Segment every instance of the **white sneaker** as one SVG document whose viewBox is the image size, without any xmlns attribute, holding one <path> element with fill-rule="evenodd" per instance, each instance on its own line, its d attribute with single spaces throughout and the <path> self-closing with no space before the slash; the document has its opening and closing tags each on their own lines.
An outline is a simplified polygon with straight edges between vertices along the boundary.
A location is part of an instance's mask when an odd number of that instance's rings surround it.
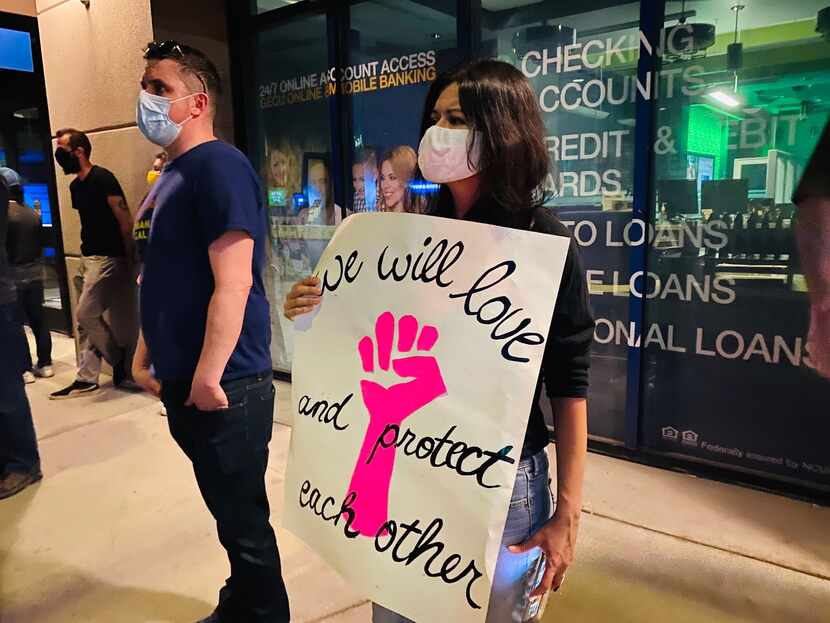
<svg viewBox="0 0 830 623">
<path fill-rule="evenodd" d="M 52 365 L 47 365 L 42 367 L 35 367 L 31 370 L 36 377 L 45 378 L 52 378 L 55 374 Z"/>
<path fill-rule="evenodd" d="M 30 371 L 25 371 L 23 374 L 23 380 L 25 384 L 30 384 L 35 383 L 36 379 L 34 374 Z"/>
</svg>

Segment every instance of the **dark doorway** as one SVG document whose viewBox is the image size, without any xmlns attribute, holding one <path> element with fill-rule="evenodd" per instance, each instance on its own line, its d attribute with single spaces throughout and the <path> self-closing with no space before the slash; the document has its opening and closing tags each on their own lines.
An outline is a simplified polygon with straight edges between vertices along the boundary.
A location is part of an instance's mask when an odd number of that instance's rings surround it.
<svg viewBox="0 0 830 623">
<path fill-rule="evenodd" d="M 0 100 L 0 165 L 13 169 L 22 177 L 25 204 L 41 212 L 44 277 L 44 316 L 51 330 L 67 333 L 71 333 L 71 317 L 53 161 L 51 136 L 37 19 L 0 12 L 0 90 L 3 94 Z"/>
</svg>

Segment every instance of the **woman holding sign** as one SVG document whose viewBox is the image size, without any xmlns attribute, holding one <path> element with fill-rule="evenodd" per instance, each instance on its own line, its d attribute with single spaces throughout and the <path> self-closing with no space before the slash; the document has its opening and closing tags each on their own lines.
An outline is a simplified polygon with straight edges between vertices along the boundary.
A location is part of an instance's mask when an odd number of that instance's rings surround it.
<svg viewBox="0 0 830 623">
<path fill-rule="evenodd" d="M 588 300 L 587 284 L 575 242 L 571 241 L 559 294 L 551 293 L 553 319 L 533 403 L 491 593 L 488 620 L 493 623 L 519 622 L 534 619 L 541 599 L 550 590 L 557 591 L 573 558 L 581 509 L 583 476 L 587 442 L 587 409 L 588 371 L 594 323 Z M 544 206 L 543 183 L 548 173 L 548 154 L 544 140 L 544 127 L 534 92 L 522 73 L 507 63 L 483 59 L 438 77 L 427 96 L 418 159 L 423 178 L 442 185 L 429 214 L 570 237 L 568 229 Z M 540 404 L 543 382 L 551 402 L 557 434 L 557 505 L 552 513 L 547 453 L 548 434 Z M 312 310 L 320 301 L 320 281 L 311 277 L 295 285 L 285 301 L 285 316 L 292 318 Z M 375 604 L 373 623 L 404 623 L 408 619 Z"/>
</svg>

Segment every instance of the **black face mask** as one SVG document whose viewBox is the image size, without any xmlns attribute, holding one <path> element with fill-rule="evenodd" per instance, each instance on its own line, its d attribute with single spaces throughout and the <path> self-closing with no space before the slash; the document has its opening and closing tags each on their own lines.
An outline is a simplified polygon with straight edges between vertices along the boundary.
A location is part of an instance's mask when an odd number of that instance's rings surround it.
<svg viewBox="0 0 830 623">
<path fill-rule="evenodd" d="M 57 162 L 61 167 L 66 175 L 73 174 L 80 172 L 80 162 L 77 156 L 73 153 L 58 147 L 55 152 L 55 158 Z"/>
</svg>

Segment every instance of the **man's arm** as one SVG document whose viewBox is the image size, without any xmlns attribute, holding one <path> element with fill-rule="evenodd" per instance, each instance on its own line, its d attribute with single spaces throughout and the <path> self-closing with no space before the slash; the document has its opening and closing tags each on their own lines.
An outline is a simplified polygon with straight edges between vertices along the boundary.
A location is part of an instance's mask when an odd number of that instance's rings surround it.
<svg viewBox="0 0 830 623">
<path fill-rule="evenodd" d="M 132 376 L 136 383 L 140 385 L 149 392 L 158 397 L 160 395 L 161 387 L 159 382 L 151 373 L 151 363 L 150 352 L 145 340 L 140 330 L 132 365 Z"/>
<path fill-rule="evenodd" d="M 252 265 L 254 241 L 246 231 L 229 231 L 214 241 L 209 248 L 209 258 L 215 284 L 215 288 L 209 304 L 204 342 L 192 385 L 189 404 L 194 404 L 201 410 L 208 411 L 227 408 L 228 402 L 220 383 L 229 359 L 238 341 L 242 328 L 249 292 L 253 284 Z"/>
<path fill-rule="evenodd" d="M 123 241 L 126 256 L 130 261 L 135 257 L 135 253 L 133 235 L 132 231 L 133 227 L 133 220 L 126 201 L 124 197 L 119 195 L 111 195 L 107 197 L 107 201 L 118 223 L 121 236 Z"/>
</svg>

